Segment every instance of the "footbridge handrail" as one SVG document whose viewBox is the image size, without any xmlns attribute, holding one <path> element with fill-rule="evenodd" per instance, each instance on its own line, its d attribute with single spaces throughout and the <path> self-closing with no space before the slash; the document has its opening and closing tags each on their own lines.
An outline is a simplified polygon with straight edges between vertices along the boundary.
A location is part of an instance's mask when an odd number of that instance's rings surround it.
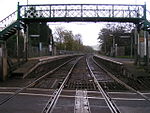
<svg viewBox="0 0 150 113">
<path fill-rule="evenodd" d="M 17 20 L 17 10 L 15 11 L 0 21 L 0 31 L 1 31 L 13 23 Z"/>
<path fill-rule="evenodd" d="M 18 3 L 18 6 L 17 11 L 15 11 L 8 16 L 2 20 L 0 22 L 0 31 L 4 30 L 6 28 L 17 20 L 21 20 L 25 22 L 25 23 L 29 21 L 30 22 L 39 21 L 39 22 L 43 21 L 48 22 L 65 22 L 80 21 L 97 22 L 101 21 L 106 22 L 131 22 L 137 24 L 144 21 L 149 27 L 149 23 L 146 19 L 146 5 L 140 5 L 120 4 L 54 4 L 26 5 L 19 5 Z"/>
<path fill-rule="evenodd" d="M 118 4 L 45 4 L 43 5 L 19 5 L 18 7 L 19 11 L 18 11 L 20 20 L 21 19 L 35 19 L 54 18 L 92 18 L 107 18 L 111 19 L 120 18 L 129 18 L 134 19 L 132 18 L 142 19 L 144 16 L 144 5 L 136 5 Z"/>
</svg>

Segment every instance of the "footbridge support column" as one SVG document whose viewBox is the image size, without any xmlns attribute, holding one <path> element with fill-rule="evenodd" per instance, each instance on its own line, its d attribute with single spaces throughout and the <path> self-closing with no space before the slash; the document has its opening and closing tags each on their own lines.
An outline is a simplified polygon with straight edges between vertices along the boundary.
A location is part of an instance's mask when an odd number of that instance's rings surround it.
<svg viewBox="0 0 150 113">
<path fill-rule="evenodd" d="M 8 78 L 8 68 L 7 57 L 7 53 L 6 42 L 4 42 L 0 44 L 0 80 L 4 81 L 5 80 Z"/>
<path fill-rule="evenodd" d="M 149 54 L 148 41 L 148 32 L 146 31 L 144 31 L 144 58 L 145 66 L 148 66 L 149 64 Z"/>
</svg>

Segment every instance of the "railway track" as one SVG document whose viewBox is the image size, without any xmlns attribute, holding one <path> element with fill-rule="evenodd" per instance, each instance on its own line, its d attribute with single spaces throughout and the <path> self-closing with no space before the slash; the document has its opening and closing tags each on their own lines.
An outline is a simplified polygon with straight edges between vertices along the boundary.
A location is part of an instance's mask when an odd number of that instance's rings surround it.
<svg viewBox="0 0 150 113">
<path fill-rule="evenodd" d="M 147 97 L 138 92 L 137 92 L 133 89 L 125 84 L 121 82 L 119 82 L 115 79 L 107 75 L 107 77 L 106 78 L 106 73 L 102 68 L 100 72 L 103 77 L 101 77 L 101 81 L 99 82 L 92 70 L 91 67 L 88 62 L 90 61 L 88 60 L 85 57 L 77 61 L 71 69 L 62 83 L 59 89 L 53 95 L 55 96 L 51 96 L 54 98 L 50 98 L 50 99 L 46 105 L 42 113 L 52 113 L 54 109 L 54 113 L 60 112 L 56 109 L 60 102 L 57 103 L 58 99 L 61 94 L 61 91 L 63 91 L 63 89 L 72 89 L 76 90 L 76 92 L 75 97 L 76 97 L 75 101 L 74 112 L 76 113 L 80 113 L 84 112 L 87 113 L 91 113 L 90 107 L 89 104 L 87 97 L 87 90 L 99 90 L 103 97 L 110 110 L 110 111 L 107 112 L 116 113 L 121 113 L 121 112 L 115 103 L 108 94 L 106 90 L 109 85 L 107 84 L 104 85 L 105 82 L 111 81 L 111 83 L 114 83 L 110 85 L 112 86 L 111 90 L 113 89 L 117 90 L 120 89 L 124 91 L 128 89 L 129 89 L 135 92 L 141 96 L 145 99 L 149 101 Z M 103 70 L 103 75 L 102 73 Z M 94 68 L 93 66 L 92 68 Z M 92 86 L 91 84 L 92 82 Z M 110 89 L 109 87 L 108 89 Z M 73 112 L 72 110 L 71 112 Z M 84 104 L 85 103 L 87 104 Z M 55 107 L 56 105 L 56 108 Z M 87 107 L 84 107 L 85 106 Z"/>
<path fill-rule="evenodd" d="M 37 77 L 34 77 L 36 78 L 29 83 L 29 84 L 24 87 L 23 87 L 18 90 L 14 92 L 14 94 L 5 98 L 1 101 L 0 100 L 0 105 L 2 105 L 9 101 L 15 97 L 20 93 L 27 89 L 27 88 L 32 87 L 40 81 L 47 77 L 49 75 L 53 73 L 65 65 L 69 62 L 73 60 L 74 58 L 70 59 L 68 59 L 68 60 L 64 62 L 60 65 L 49 71 L 46 70 L 46 73 L 45 71 L 43 75 L 39 74 L 41 75 L 37 75 Z M 43 67 L 42 68 L 43 70 Z"/>
<path fill-rule="evenodd" d="M 122 86 L 130 92 L 133 92 L 140 96 L 149 102 L 150 102 L 150 99 L 146 96 L 141 93 L 141 92 L 130 86 L 116 77 L 116 76 L 112 74 L 100 65 L 92 58 L 95 64 L 100 68 L 106 73 L 108 73 L 106 74 L 110 77 L 118 84 L 122 87 Z"/>
<path fill-rule="evenodd" d="M 20 93 L 26 89 L 30 87 L 35 88 L 49 89 L 53 89 L 52 94 L 43 108 L 42 112 L 40 113 L 59 113 L 64 112 L 73 113 L 99 113 L 100 110 L 103 113 L 122 113 L 118 104 L 117 100 L 114 100 L 112 96 L 109 92 L 129 92 L 137 94 L 142 99 L 149 103 L 149 98 L 141 93 L 142 92 L 137 91 L 120 80 L 114 76 L 109 72 L 98 64 L 92 57 L 86 56 L 82 56 L 84 57 L 80 57 L 73 59 L 72 59 L 66 62 L 54 69 L 33 81 L 32 83 L 27 86 L 22 88 L 15 93 L 15 94 L 10 96 L 2 101 L 1 101 L 0 105 L 1 105 L 9 101 Z M 68 96 L 63 96 L 61 95 L 66 95 Z M 98 93 L 93 93 L 93 92 L 97 92 Z"/>
</svg>

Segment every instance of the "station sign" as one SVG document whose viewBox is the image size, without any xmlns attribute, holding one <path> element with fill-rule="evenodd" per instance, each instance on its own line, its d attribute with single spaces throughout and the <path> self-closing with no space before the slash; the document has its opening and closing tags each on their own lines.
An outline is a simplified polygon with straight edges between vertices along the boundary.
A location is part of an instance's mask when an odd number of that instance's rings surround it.
<svg viewBox="0 0 150 113">
<path fill-rule="evenodd" d="M 39 38 L 41 36 L 39 35 L 30 35 L 30 38 Z"/>
</svg>

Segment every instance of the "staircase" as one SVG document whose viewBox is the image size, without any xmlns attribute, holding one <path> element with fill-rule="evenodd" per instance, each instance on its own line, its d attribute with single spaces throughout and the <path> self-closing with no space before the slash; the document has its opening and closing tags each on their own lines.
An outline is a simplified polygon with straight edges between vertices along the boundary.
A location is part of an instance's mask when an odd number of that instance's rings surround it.
<svg viewBox="0 0 150 113">
<path fill-rule="evenodd" d="M 146 32 L 147 30 L 150 34 L 150 21 L 146 20 L 145 24 L 146 22 Z"/>
<path fill-rule="evenodd" d="M 146 21 L 145 22 L 146 26 L 146 30 L 150 33 L 150 22 L 147 18 Z M 148 10 L 146 10 L 147 14 L 147 17 L 149 17 L 150 20 L 150 11 Z"/>
<path fill-rule="evenodd" d="M 20 22 L 16 21 L 10 25 L 0 32 L 0 40 L 7 40 L 10 36 L 14 35 L 19 27 L 19 23 Z"/>
<path fill-rule="evenodd" d="M 21 21 L 17 20 L 17 11 L 14 12 L 5 18 L 1 21 L 0 22 L 0 40 L 5 41 L 6 40 L 17 32 L 17 30 L 19 30 L 23 28 L 22 25 L 23 27 L 23 23 Z"/>
</svg>

